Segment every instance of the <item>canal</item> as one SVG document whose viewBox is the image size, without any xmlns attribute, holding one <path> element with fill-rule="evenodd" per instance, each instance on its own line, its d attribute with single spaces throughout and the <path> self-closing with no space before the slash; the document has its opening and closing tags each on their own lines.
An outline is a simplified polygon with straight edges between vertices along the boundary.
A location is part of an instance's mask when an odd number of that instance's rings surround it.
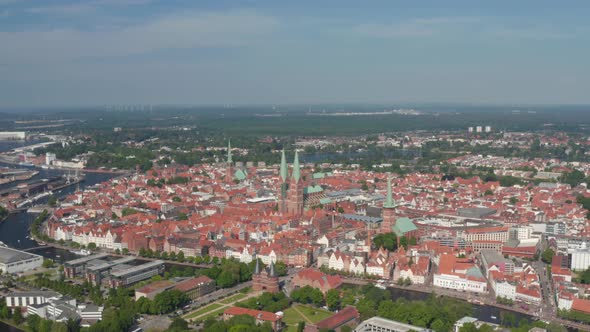
<svg viewBox="0 0 590 332">
<path fill-rule="evenodd" d="M 523 318 L 530 322 L 534 319 L 532 316 L 491 306 L 480 305 L 472 303 L 468 303 L 472 306 L 473 317 L 477 318 L 478 320 L 490 323 L 497 324 L 501 324 L 501 318 L 508 314 L 512 315 L 514 317 L 516 322 L 520 322 Z M 426 300 L 431 294 L 426 293 L 396 288 L 388 288 L 394 301 L 399 298 L 404 298 L 411 301 L 419 301 Z"/>
<path fill-rule="evenodd" d="M 9 215 L 4 221 L 0 222 L 0 241 L 13 248 L 22 250 L 32 248 L 39 246 L 37 242 L 30 238 L 29 234 L 30 226 L 38 214 L 24 212 L 18 212 Z M 73 185 L 62 189 L 54 193 L 55 197 L 62 198 L 75 192 L 78 186 L 82 190 L 87 187 L 106 181 L 116 176 L 116 174 L 100 173 L 85 173 L 85 181 L 77 185 Z M 30 251 L 52 259 L 58 262 L 62 262 L 76 257 L 68 251 L 52 248 L 47 248 L 43 249 Z M 59 176 L 67 173 L 67 171 L 59 170 L 49 170 L 37 168 L 40 173 L 30 180 L 42 179 L 53 176 Z M 47 203 L 47 197 L 39 200 L 38 203 Z M 8 166 L 8 165 L 0 163 L 0 166 Z"/>
</svg>

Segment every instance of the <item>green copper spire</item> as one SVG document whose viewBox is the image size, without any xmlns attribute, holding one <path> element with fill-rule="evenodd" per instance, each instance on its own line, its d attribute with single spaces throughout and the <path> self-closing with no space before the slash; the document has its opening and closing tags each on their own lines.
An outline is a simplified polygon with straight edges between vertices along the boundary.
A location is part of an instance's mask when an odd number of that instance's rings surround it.
<svg viewBox="0 0 590 332">
<path fill-rule="evenodd" d="M 280 168 L 280 177 L 282 178 L 283 182 L 287 180 L 288 176 L 288 172 L 285 154 L 285 152 L 283 148 L 282 152 Z"/>
<path fill-rule="evenodd" d="M 232 163 L 231 145 L 231 144 L 230 140 L 228 140 L 228 146 L 227 150 L 228 148 L 227 155 L 227 161 L 228 163 Z"/>
<path fill-rule="evenodd" d="M 295 154 L 293 166 L 292 178 L 297 182 L 301 179 L 300 178 L 301 175 L 299 162 L 298 153 L 299 152 L 295 151 Z"/>
<path fill-rule="evenodd" d="M 385 208 L 393 208 L 395 207 L 395 203 L 392 197 L 391 180 L 388 176 L 387 187 L 387 194 L 386 199 L 383 206 Z"/>
</svg>

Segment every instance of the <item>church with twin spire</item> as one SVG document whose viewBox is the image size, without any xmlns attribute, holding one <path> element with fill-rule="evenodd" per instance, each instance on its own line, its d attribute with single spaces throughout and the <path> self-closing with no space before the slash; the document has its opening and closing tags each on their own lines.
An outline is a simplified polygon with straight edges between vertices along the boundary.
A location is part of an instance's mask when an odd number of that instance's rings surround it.
<svg viewBox="0 0 590 332">
<path fill-rule="evenodd" d="M 301 174 L 298 152 L 296 150 L 290 179 L 288 177 L 288 169 L 284 149 L 282 152 L 280 170 L 279 175 L 280 173 L 279 206 L 279 211 L 281 214 L 298 217 L 303 215 L 304 205 L 304 186 Z"/>
</svg>

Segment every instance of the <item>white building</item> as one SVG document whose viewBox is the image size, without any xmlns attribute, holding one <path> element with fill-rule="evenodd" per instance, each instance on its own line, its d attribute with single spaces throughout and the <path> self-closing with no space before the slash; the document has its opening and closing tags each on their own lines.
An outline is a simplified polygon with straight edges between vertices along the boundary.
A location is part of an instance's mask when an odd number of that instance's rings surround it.
<svg viewBox="0 0 590 332">
<path fill-rule="evenodd" d="M 476 131 L 477 133 L 481 133 L 482 131 L 482 126 L 476 126 Z"/>
<path fill-rule="evenodd" d="M 17 250 L 6 247 L 0 247 L 0 270 L 4 273 L 19 273 L 35 269 L 42 266 L 43 261 L 43 257 L 41 256 L 22 251 Z"/>
<path fill-rule="evenodd" d="M 487 133 L 491 132 L 491 126 L 485 126 L 485 132 Z"/>
<path fill-rule="evenodd" d="M 356 332 L 410 332 L 408 331 L 424 332 L 429 331 L 428 329 L 421 327 L 414 326 L 396 321 L 383 318 L 379 317 L 372 317 L 360 323 L 353 331 Z"/>
<path fill-rule="evenodd" d="M 570 257 L 570 270 L 580 271 L 588 269 L 590 266 L 590 249 L 575 249 L 569 251 Z"/>
<path fill-rule="evenodd" d="M 462 277 L 458 275 L 448 274 L 434 274 L 433 285 L 437 287 L 459 290 L 463 291 L 463 290 L 472 292 L 483 293 L 487 292 L 487 283 L 484 278 L 483 280 L 478 278 L 477 280 L 466 277 Z"/>
<path fill-rule="evenodd" d="M 516 300 L 516 285 L 505 280 L 498 280 L 490 279 L 491 286 L 494 288 L 495 293 L 497 297 L 500 297 L 508 299 L 513 301 Z"/>
<path fill-rule="evenodd" d="M 59 293 L 52 291 L 31 291 L 29 292 L 15 292 L 9 293 L 6 297 L 6 303 L 7 307 L 11 308 L 18 307 L 26 307 L 31 304 L 36 305 L 47 303 L 51 298 L 58 298 L 61 296 Z"/>
<path fill-rule="evenodd" d="M 520 225 L 511 229 L 511 234 L 516 237 L 517 240 L 527 240 L 531 238 L 532 236 L 533 231 L 533 227 L 529 225 Z"/>
<path fill-rule="evenodd" d="M 46 165 L 52 165 L 53 163 L 57 158 L 55 153 L 48 152 L 47 154 L 46 152 L 45 159 L 46 159 L 45 161 Z"/>
<path fill-rule="evenodd" d="M 0 140 L 25 140 L 26 138 L 26 132 L 13 132 L 1 131 L 0 134 Z"/>
</svg>

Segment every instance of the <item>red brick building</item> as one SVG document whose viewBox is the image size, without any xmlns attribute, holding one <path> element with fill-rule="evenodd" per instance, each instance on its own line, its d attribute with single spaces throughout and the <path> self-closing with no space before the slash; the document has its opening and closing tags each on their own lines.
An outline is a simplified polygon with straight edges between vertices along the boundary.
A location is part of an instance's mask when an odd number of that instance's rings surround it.
<svg viewBox="0 0 590 332">
<path fill-rule="evenodd" d="M 342 284 L 342 280 L 340 276 L 334 275 L 328 275 L 316 269 L 309 268 L 300 271 L 294 276 L 292 280 L 292 284 L 293 288 L 298 288 L 308 286 L 321 290 L 324 294 L 328 292 L 328 290 L 340 287 Z"/>
<path fill-rule="evenodd" d="M 253 286 L 252 287 L 254 291 L 262 291 L 274 293 L 279 292 L 279 279 L 274 268 L 274 263 L 271 263 L 267 269 L 261 269 L 260 265 L 260 261 L 257 259 L 255 270 L 252 279 Z"/>
</svg>

